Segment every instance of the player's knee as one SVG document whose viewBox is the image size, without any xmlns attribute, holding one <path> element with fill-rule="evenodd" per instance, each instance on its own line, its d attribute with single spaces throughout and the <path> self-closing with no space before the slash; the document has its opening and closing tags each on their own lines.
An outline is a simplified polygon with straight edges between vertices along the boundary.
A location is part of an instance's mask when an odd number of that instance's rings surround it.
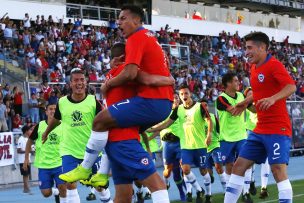
<svg viewBox="0 0 304 203">
<path fill-rule="evenodd" d="M 67 188 L 65 184 L 59 184 L 58 187 L 59 193 L 61 197 L 65 197 L 67 192 Z"/>
<path fill-rule="evenodd" d="M 43 190 L 41 191 L 42 195 L 46 198 L 51 196 L 52 194 L 52 190 L 50 189 L 46 190 Z"/>
<path fill-rule="evenodd" d="M 206 168 L 201 168 L 200 170 L 200 174 L 203 176 L 207 174 L 208 172 Z"/>
<path fill-rule="evenodd" d="M 215 164 L 215 168 L 218 174 L 222 174 L 223 173 L 223 169 L 222 165 L 218 164 Z"/>
<path fill-rule="evenodd" d="M 183 167 L 182 169 L 184 174 L 187 175 L 191 172 L 191 168 L 189 167 Z"/>
<path fill-rule="evenodd" d="M 275 179 L 282 177 L 286 175 L 286 173 L 281 165 L 277 164 L 275 164 L 271 166 L 271 170 Z"/>
<path fill-rule="evenodd" d="M 164 168 L 163 174 L 164 178 L 169 178 L 171 174 L 171 172 L 167 167 L 165 170 Z"/>
</svg>

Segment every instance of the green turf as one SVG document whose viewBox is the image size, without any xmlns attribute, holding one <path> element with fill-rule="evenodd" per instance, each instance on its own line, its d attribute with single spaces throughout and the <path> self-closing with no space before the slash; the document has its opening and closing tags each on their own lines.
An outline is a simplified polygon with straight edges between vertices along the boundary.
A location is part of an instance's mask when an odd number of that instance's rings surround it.
<svg viewBox="0 0 304 203">
<path fill-rule="evenodd" d="M 293 197 L 294 195 L 293 203 L 304 203 L 304 180 L 299 180 L 297 181 L 293 181 L 291 182 L 293 190 Z M 264 203 L 262 202 L 277 203 L 278 201 L 278 195 L 277 186 L 275 185 L 269 185 L 268 187 L 269 197 L 263 200 L 262 200 L 258 198 L 260 189 L 260 187 L 257 188 L 258 192 L 259 193 L 255 196 L 252 196 L 253 202 L 256 203 Z M 219 194 L 214 194 L 212 197 L 212 202 L 215 203 L 222 203 L 224 199 L 224 195 L 221 193 L 217 193 Z M 171 202 L 178 203 L 182 201 L 180 201 L 173 201 Z M 193 198 L 193 202 L 195 202 L 195 198 Z M 240 203 L 243 201 L 239 200 L 238 202 Z"/>
</svg>

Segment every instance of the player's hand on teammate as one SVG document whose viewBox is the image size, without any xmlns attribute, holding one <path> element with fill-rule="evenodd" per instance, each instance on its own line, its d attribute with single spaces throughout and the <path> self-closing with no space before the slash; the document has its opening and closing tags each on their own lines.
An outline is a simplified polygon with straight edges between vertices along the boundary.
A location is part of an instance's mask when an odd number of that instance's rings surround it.
<svg viewBox="0 0 304 203">
<path fill-rule="evenodd" d="M 48 135 L 45 131 L 42 135 L 42 143 L 43 145 L 46 141 L 48 137 Z"/>
<path fill-rule="evenodd" d="M 264 98 L 257 101 L 256 106 L 259 110 L 263 111 L 267 110 L 275 103 L 275 99 L 272 97 L 267 97 L 269 98 Z"/>
<path fill-rule="evenodd" d="M 243 111 L 245 111 L 248 105 L 245 103 L 240 103 L 236 104 L 231 110 L 231 114 L 234 116 L 238 116 L 241 115 Z"/>
</svg>

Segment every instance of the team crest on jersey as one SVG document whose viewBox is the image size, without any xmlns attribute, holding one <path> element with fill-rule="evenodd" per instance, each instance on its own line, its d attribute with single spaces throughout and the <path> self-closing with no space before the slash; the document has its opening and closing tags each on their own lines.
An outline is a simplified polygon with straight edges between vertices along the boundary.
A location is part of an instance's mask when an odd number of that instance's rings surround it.
<svg viewBox="0 0 304 203">
<path fill-rule="evenodd" d="M 260 83 L 261 81 L 261 84 L 264 80 L 265 76 L 261 73 L 258 75 L 258 79 Z"/>
<path fill-rule="evenodd" d="M 143 158 L 142 160 L 141 158 L 141 163 L 144 165 L 148 165 L 149 163 L 149 162 L 148 158 Z"/>
<path fill-rule="evenodd" d="M 74 127 L 77 126 L 81 126 L 85 125 L 85 122 L 83 121 L 82 120 L 83 117 L 82 112 L 81 112 L 77 110 L 73 111 L 73 112 L 71 116 L 74 123 L 70 126 Z"/>
<path fill-rule="evenodd" d="M 225 161 L 226 160 L 226 156 L 222 156 L 222 160 Z"/>
<path fill-rule="evenodd" d="M 57 134 L 55 133 L 51 133 L 48 135 L 49 141 L 48 143 L 51 144 L 59 144 L 59 140 L 57 140 Z"/>
</svg>

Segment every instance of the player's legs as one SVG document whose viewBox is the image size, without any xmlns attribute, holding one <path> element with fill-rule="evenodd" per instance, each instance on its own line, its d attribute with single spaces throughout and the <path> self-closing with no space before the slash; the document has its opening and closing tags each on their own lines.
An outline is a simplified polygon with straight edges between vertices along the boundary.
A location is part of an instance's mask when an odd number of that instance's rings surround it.
<svg viewBox="0 0 304 203">
<path fill-rule="evenodd" d="M 104 148 L 107 142 L 108 138 L 108 129 L 115 127 L 121 127 L 140 126 L 146 128 L 150 127 L 166 119 L 171 112 L 172 102 L 168 100 L 164 99 L 147 99 L 139 97 L 135 97 L 118 102 L 112 105 L 107 109 L 105 109 L 98 113 L 93 122 L 93 126 L 91 134 L 86 149 L 84 160 L 80 167 L 72 171 L 68 174 L 64 174 L 66 175 L 65 181 L 72 182 L 79 180 L 85 179 L 89 178 L 90 173 L 90 169 L 98 156 L 99 152 Z M 107 173 L 103 173 L 105 185 L 107 181 L 106 176 Z M 109 165 L 107 159 L 105 159 L 105 166 Z M 105 171 L 109 171 L 108 167 Z"/>
<path fill-rule="evenodd" d="M 268 157 L 268 161 L 271 167 L 271 170 L 273 174 L 275 181 L 276 181 L 279 193 L 279 201 L 282 202 L 292 202 L 292 199 L 293 193 L 291 184 L 288 178 L 287 171 L 287 165 L 289 161 L 289 153 L 291 145 L 291 138 L 283 135 L 266 135 L 264 136 L 262 135 L 264 139 L 263 139 L 265 146 L 267 150 Z"/>
<path fill-rule="evenodd" d="M 114 202 L 117 203 L 128 203 L 132 202 L 132 197 L 133 189 L 132 184 L 117 184 L 119 185 L 115 185 L 115 189 L 116 193 L 115 192 Z"/>
<path fill-rule="evenodd" d="M 221 150 L 218 148 L 217 148 L 215 149 L 211 152 L 211 156 L 213 160 L 216 171 L 220 178 L 220 181 L 223 188 L 224 193 L 226 189 L 226 175 L 223 168 L 223 164 Z"/>
<path fill-rule="evenodd" d="M 164 164 L 163 176 L 165 180 L 167 187 L 168 189 L 169 185 L 169 180 L 168 180 L 171 175 L 171 173 L 173 169 L 173 164 Z"/>
<path fill-rule="evenodd" d="M 220 150 L 222 158 L 222 161 L 225 166 L 226 181 L 228 184 L 232 170 L 233 164 L 235 160 L 235 153 L 233 153 L 233 149 L 236 143 L 232 142 L 221 141 L 220 144 Z"/>
<path fill-rule="evenodd" d="M 270 166 L 268 162 L 268 158 L 267 158 L 265 163 L 262 163 L 261 166 L 261 191 L 259 197 L 260 199 L 264 199 L 268 197 L 269 195 L 267 188 L 269 175 L 270 173 Z"/>
<path fill-rule="evenodd" d="M 196 149 L 195 161 L 195 165 L 199 167 L 201 175 L 203 176 L 204 183 L 206 191 L 206 198 L 205 202 L 208 203 L 212 202 L 211 201 L 211 178 L 209 174 L 206 166 L 206 162 L 207 160 L 208 154 L 206 149 Z"/>
<path fill-rule="evenodd" d="M 266 151 L 262 139 L 254 133 L 249 133 L 249 136 L 242 148 L 238 157 L 233 167 L 233 169 L 231 177 L 227 186 L 224 202 L 227 203 L 233 203 L 237 202 L 242 190 L 244 182 L 244 175 L 247 169 L 251 167 L 254 163 L 254 162 L 261 163 L 265 161 L 266 157 Z"/>
<path fill-rule="evenodd" d="M 62 168 L 63 168 L 62 172 L 65 173 L 66 173 L 76 168 L 78 167 L 76 166 L 82 162 L 82 159 L 78 159 L 70 155 L 64 155 L 66 156 L 62 156 Z M 80 199 L 79 194 L 77 188 L 77 184 L 76 182 L 70 183 L 67 182 L 66 184 L 67 190 L 67 203 L 80 203 Z M 59 177 L 61 178 L 62 173 Z"/>
</svg>

